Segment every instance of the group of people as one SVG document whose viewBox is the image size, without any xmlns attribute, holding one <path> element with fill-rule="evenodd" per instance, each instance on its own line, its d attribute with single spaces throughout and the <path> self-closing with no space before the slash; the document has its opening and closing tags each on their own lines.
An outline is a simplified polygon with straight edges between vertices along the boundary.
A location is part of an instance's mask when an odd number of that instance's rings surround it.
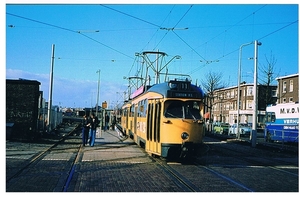
<svg viewBox="0 0 300 198">
<path fill-rule="evenodd" d="M 96 117 L 94 113 L 93 112 L 89 118 L 85 115 L 83 116 L 84 120 L 83 118 L 82 136 L 82 142 L 83 146 L 85 146 L 89 143 L 90 146 L 93 147 L 95 142 L 96 130 L 99 124 L 99 120 L 97 116 Z M 109 117 L 107 113 L 105 116 L 105 126 L 104 131 L 109 130 Z"/>
<path fill-rule="evenodd" d="M 82 116 L 84 117 L 83 123 L 82 134 L 82 140 L 83 146 L 87 145 L 89 143 L 90 146 L 93 147 L 95 142 L 96 130 L 97 126 L 98 128 L 99 122 L 98 118 L 94 113 L 92 114 L 91 115 L 89 119 L 86 115 Z"/>
</svg>

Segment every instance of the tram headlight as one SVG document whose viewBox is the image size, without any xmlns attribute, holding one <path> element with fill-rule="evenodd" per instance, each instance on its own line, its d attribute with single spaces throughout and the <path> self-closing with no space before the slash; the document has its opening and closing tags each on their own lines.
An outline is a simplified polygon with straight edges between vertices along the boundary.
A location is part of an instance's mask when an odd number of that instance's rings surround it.
<svg viewBox="0 0 300 198">
<path fill-rule="evenodd" d="M 181 135 L 181 137 L 183 140 L 187 140 L 189 138 L 189 134 L 187 132 L 183 132 Z"/>
</svg>

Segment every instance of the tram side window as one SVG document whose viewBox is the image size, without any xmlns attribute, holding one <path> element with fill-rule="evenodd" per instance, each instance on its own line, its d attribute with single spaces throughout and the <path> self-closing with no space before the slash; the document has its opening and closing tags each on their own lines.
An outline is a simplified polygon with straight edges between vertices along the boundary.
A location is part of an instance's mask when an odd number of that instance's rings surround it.
<svg viewBox="0 0 300 198">
<path fill-rule="evenodd" d="M 134 115 L 134 106 L 133 104 L 130 108 L 130 110 L 129 117 L 133 117 Z"/>
<path fill-rule="evenodd" d="M 126 109 L 128 108 L 124 109 L 123 114 L 125 117 L 128 115 L 128 109 Z"/>
<path fill-rule="evenodd" d="M 147 109 L 147 101 L 145 100 L 141 100 L 143 101 L 139 101 L 138 105 L 137 114 L 138 117 L 146 117 Z"/>
</svg>

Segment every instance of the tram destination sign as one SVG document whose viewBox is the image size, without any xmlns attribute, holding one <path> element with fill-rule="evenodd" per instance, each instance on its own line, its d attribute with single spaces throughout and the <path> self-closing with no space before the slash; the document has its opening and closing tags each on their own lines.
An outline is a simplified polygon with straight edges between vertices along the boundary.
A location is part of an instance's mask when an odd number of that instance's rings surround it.
<svg viewBox="0 0 300 198">
<path fill-rule="evenodd" d="M 193 92 L 189 91 L 188 92 L 180 91 L 168 90 L 167 97 L 174 98 L 198 98 L 199 96 L 197 92 Z"/>
</svg>

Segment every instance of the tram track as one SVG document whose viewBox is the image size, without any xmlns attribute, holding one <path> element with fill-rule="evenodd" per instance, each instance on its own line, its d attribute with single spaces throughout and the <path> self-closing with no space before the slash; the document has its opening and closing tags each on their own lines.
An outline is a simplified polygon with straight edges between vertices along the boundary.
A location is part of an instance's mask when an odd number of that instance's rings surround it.
<svg viewBox="0 0 300 198">
<path fill-rule="evenodd" d="M 219 143 L 214 143 L 208 144 L 211 148 L 206 156 L 195 158 L 193 162 L 196 166 L 204 169 L 232 183 L 232 185 L 236 185 L 243 189 L 243 191 L 252 192 L 261 191 L 261 186 L 266 185 L 260 181 L 269 180 L 274 182 L 269 184 L 270 191 L 279 192 L 281 191 L 278 189 L 283 189 L 288 192 L 292 189 L 298 188 L 298 159 L 294 154 L 280 153 L 259 148 L 259 149 L 237 143 L 227 143 L 223 141 L 219 141 Z M 276 187 L 275 183 L 279 183 L 282 181 L 286 181 L 284 187 L 280 186 Z M 254 177 L 250 183 L 248 180 L 243 179 L 243 177 L 250 178 Z M 266 188 L 262 190 L 265 192 Z M 212 143 L 212 140 L 208 141 Z M 285 178 L 291 178 L 288 180 Z"/>
<path fill-rule="evenodd" d="M 288 154 L 278 153 L 260 148 L 256 149 L 241 144 L 223 141 L 220 141 L 219 144 L 212 143 L 205 146 L 207 153 L 212 152 L 218 154 L 212 156 L 208 153 L 206 158 L 211 158 L 206 163 L 204 158 L 198 157 L 187 163 L 174 162 L 164 159 L 150 156 L 156 162 L 158 167 L 162 170 L 185 192 L 266 192 L 262 186 L 267 184 L 260 182 L 262 182 L 268 178 L 277 182 L 281 181 L 277 179 L 279 174 L 283 181 L 287 177 L 292 177 L 294 182 L 298 177 L 298 173 L 294 173 L 298 166 L 298 164 L 290 160 L 296 160 L 292 156 L 290 159 Z M 280 192 L 279 188 L 286 192 L 294 191 L 290 189 L 295 189 L 295 185 L 276 188 L 271 185 L 266 189 L 276 192 Z M 253 178 L 249 181 L 245 178 L 251 178 L 252 174 L 263 178 L 257 180 Z M 213 182 L 210 187 L 206 185 L 209 181 Z M 266 173 L 265 177 L 259 172 Z M 218 188 L 218 186 L 222 184 L 223 188 Z M 205 156 L 206 154 L 203 153 L 200 155 Z M 207 178 L 207 182 L 202 178 Z M 287 159 L 283 158 L 287 155 Z M 242 173 L 242 177 L 238 174 Z M 206 182 L 204 186 L 203 180 Z M 212 149 L 210 147 L 214 145 Z M 294 169 L 290 167 L 295 167 Z"/>
<path fill-rule="evenodd" d="M 251 148 L 244 145 L 211 139 L 207 139 L 202 148 L 203 152 L 190 161 L 186 162 L 181 162 L 147 154 L 145 150 L 135 145 L 134 141 L 122 141 L 122 138 L 117 138 L 116 133 L 112 131 L 108 131 L 98 138 L 105 138 L 105 141 L 100 140 L 95 147 L 83 147 L 80 136 L 65 136 L 64 141 L 58 142 L 52 145 L 47 149 L 31 158 L 31 163 L 26 165 L 20 173 L 8 181 L 9 185 L 6 191 L 13 192 L 25 191 L 68 192 L 80 191 L 87 192 L 135 192 L 138 190 L 141 192 L 265 192 L 268 190 L 274 192 L 295 192 L 298 188 L 294 185 L 298 177 L 295 172 L 279 168 L 271 164 L 286 164 L 289 160 L 281 159 L 279 154 L 275 153 L 267 159 L 263 157 L 269 153 L 262 152 L 260 148 L 255 151 Z M 14 187 L 19 185 L 26 180 L 29 184 L 24 185 L 28 188 L 18 189 Z M 284 181 L 279 188 L 274 184 Z M 37 183 L 44 180 L 49 183 L 41 184 Z M 55 177 L 55 182 L 49 182 Z M 40 186 L 34 188 L 32 184 Z M 296 160 L 292 157 L 290 161 Z M 125 188 L 120 188 L 120 184 Z M 29 183 L 33 180 L 33 184 Z"/>
<path fill-rule="evenodd" d="M 194 192 L 201 192 L 200 189 L 191 182 L 185 177 L 182 175 L 177 171 L 170 166 L 163 160 L 159 158 L 152 158 L 157 164 L 157 166 L 171 177 L 173 178 L 173 181 L 185 191 Z"/>
<path fill-rule="evenodd" d="M 78 136 L 73 136 L 79 129 L 79 124 L 75 124 L 72 128 L 74 129 L 67 133 L 48 147 L 38 152 L 31 157 L 27 160 L 25 159 L 21 166 L 19 165 L 18 171 L 10 175 L 6 179 L 7 191 L 18 191 L 22 189 L 15 190 L 13 184 L 18 182 L 24 178 L 28 177 L 28 174 L 35 175 L 38 177 L 46 177 L 45 175 L 47 171 L 47 166 L 43 168 L 38 168 L 44 166 L 38 164 L 45 164 L 46 161 L 60 160 L 62 159 L 56 159 L 52 157 L 53 153 L 75 153 L 76 156 L 78 156 L 81 145 L 78 140 Z M 71 169 L 67 172 L 60 172 L 54 171 L 54 174 L 63 176 L 70 175 Z M 62 166 L 66 166 L 66 171 L 69 163 Z M 57 148 L 60 146 L 64 147 L 66 148 Z M 70 162 L 75 165 L 75 160 L 74 162 Z M 71 139 L 75 139 L 74 143 Z M 71 140 L 71 142 L 66 143 L 66 142 Z M 35 171 L 39 169 L 38 173 Z M 36 191 L 32 190 L 26 189 L 30 191 Z M 13 159 L 13 155 L 12 157 L 9 159 Z M 13 188 L 14 190 L 9 190 Z M 49 169 L 51 168 L 53 167 L 49 167 Z M 62 185 L 65 186 L 67 185 Z M 57 190 L 60 191 L 62 190 Z"/>
<path fill-rule="evenodd" d="M 298 168 L 298 161 L 294 162 L 288 161 L 284 158 L 290 159 L 288 157 L 296 154 L 292 153 L 288 154 L 284 153 L 280 153 L 259 148 L 251 148 L 245 145 L 241 145 L 240 146 L 238 142 L 236 143 L 225 143 L 228 145 L 222 144 L 218 144 L 218 145 L 221 149 L 218 150 L 219 155 L 228 155 L 227 151 L 228 152 L 230 152 L 230 156 L 240 160 L 242 159 L 246 162 L 247 162 L 251 165 L 259 165 L 272 168 L 277 169 L 274 165 L 280 164 L 284 164 L 287 166 L 297 166 Z"/>
<path fill-rule="evenodd" d="M 210 176 L 210 180 L 212 178 L 219 178 L 213 180 L 219 180 L 219 182 L 227 183 L 226 184 L 227 186 L 231 186 L 230 189 L 237 189 L 234 191 L 241 192 L 254 192 L 254 190 L 242 183 L 207 166 L 200 165 L 195 162 L 191 162 L 191 164 L 185 164 L 170 162 L 170 164 L 166 163 L 164 160 L 155 158 L 154 159 L 157 164 L 165 173 L 171 177 L 174 182 L 185 192 L 208 192 L 206 188 L 203 188 L 202 184 L 197 182 L 195 182 L 195 177 L 197 177 L 197 175 L 192 175 L 188 173 L 187 173 L 186 169 L 181 168 L 185 166 L 189 167 L 187 169 L 191 172 L 198 172 L 196 171 L 203 172 L 208 172 Z"/>
</svg>

